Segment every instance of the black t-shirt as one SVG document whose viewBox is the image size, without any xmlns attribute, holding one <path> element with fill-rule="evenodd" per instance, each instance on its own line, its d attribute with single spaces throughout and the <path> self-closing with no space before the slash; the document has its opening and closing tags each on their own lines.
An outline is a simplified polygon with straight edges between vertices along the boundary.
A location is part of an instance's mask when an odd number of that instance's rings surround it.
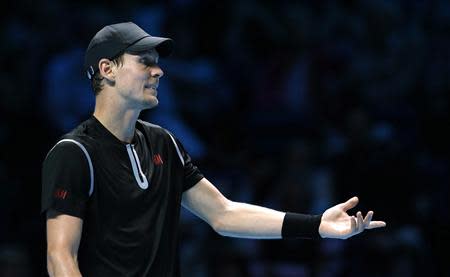
<svg viewBox="0 0 450 277">
<path fill-rule="evenodd" d="M 166 130 L 158 126 L 139 120 L 137 121 L 135 134 L 131 144 L 121 142 L 102 125 L 95 117 L 91 117 L 61 139 L 49 152 L 43 164 L 42 181 L 42 212 L 50 209 L 83 219 L 83 227 L 78 256 L 80 272 L 85 276 L 179 276 L 178 249 L 178 227 L 182 193 L 193 186 L 204 177 L 193 164 L 189 156 L 179 141 Z"/>
</svg>

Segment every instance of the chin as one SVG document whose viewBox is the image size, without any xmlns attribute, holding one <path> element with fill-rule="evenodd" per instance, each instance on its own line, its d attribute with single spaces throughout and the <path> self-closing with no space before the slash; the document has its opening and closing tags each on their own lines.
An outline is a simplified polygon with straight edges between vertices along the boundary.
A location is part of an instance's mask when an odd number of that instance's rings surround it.
<svg viewBox="0 0 450 277">
<path fill-rule="evenodd" d="M 144 106 L 143 104 L 144 108 L 142 109 L 151 109 L 157 106 L 158 106 L 159 101 L 157 101 L 159 100 L 155 98 L 149 101 L 145 101 Z"/>
</svg>

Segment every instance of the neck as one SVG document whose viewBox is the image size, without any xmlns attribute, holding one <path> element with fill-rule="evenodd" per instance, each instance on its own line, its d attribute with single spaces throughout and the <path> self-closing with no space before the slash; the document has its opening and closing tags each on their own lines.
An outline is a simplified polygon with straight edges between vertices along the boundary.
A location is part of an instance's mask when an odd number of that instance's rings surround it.
<svg viewBox="0 0 450 277">
<path fill-rule="evenodd" d="M 106 99 L 100 99 L 99 100 L 97 96 L 94 115 L 102 124 L 106 128 L 116 137 L 121 141 L 128 143 L 131 143 L 134 135 L 135 127 L 136 122 L 140 113 L 140 110 L 128 108 L 123 105 L 120 105 L 116 102 Z"/>
</svg>

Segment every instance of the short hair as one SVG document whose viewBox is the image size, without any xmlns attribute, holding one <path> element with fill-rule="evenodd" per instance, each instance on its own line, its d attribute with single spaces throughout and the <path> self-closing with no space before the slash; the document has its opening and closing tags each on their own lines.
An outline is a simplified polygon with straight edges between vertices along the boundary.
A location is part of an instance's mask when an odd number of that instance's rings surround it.
<svg viewBox="0 0 450 277">
<path fill-rule="evenodd" d="M 91 86 L 95 96 L 96 96 L 100 93 L 104 86 L 103 80 L 104 80 L 99 71 L 98 71 L 96 72 L 95 72 L 91 80 Z M 118 66 L 122 66 L 123 65 L 123 61 L 124 51 L 113 58 L 112 57 L 111 62 Z"/>
</svg>

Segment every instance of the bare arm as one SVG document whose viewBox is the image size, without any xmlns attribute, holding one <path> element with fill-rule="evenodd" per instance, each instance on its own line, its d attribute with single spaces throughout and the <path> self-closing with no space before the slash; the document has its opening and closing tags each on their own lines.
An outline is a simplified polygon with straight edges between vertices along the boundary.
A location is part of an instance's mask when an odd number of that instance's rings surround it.
<svg viewBox="0 0 450 277">
<path fill-rule="evenodd" d="M 58 213 L 54 211 L 47 211 L 47 264 L 48 272 L 51 277 L 70 276 L 81 276 L 78 266 L 77 257 L 78 249 L 80 241 L 82 228 L 82 221 L 80 218 Z"/>
<path fill-rule="evenodd" d="M 207 222 L 218 233 L 225 236 L 260 239 L 276 239 L 282 237 L 282 229 L 284 220 L 286 213 L 258 206 L 242 203 L 230 201 L 219 192 L 207 179 L 203 178 L 195 186 L 183 193 L 182 205 L 189 210 Z M 346 239 L 362 232 L 366 229 L 371 229 L 385 227 L 386 223 L 382 221 L 372 221 L 373 211 L 369 211 L 364 218 L 360 211 L 354 216 L 349 216 L 346 211 L 356 206 L 359 200 L 356 196 L 343 203 L 341 203 L 326 210 L 322 216 L 318 232 L 322 238 L 331 238 Z"/>
<path fill-rule="evenodd" d="M 254 205 L 230 201 L 225 197 L 205 178 L 204 178 L 193 187 L 185 192 L 183 195 L 182 205 L 189 210 L 204 220 L 218 233 L 225 236 L 260 239 L 272 239 L 281 238 L 281 229 L 285 213 Z"/>
</svg>

